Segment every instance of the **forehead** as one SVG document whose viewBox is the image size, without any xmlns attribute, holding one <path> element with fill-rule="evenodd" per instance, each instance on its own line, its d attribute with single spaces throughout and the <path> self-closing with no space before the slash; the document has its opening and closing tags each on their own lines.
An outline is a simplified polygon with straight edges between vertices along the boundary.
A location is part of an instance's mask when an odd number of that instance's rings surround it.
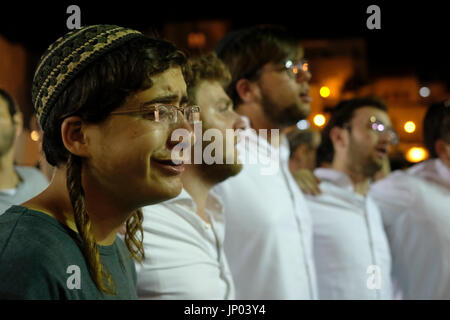
<svg viewBox="0 0 450 320">
<path fill-rule="evenodd" d="M 145 103 L 160 98 L 164 98 L 164 103 L 176 103 L 186 96 L 186 84 L 180 67 L 176 66 L 168 69 L 160 73 L 150 77 L 152 84 L 150 88 L 139 92 L 130 98 L 130 103 L 140 102 Z"/>
<path fill-rule="evenodd" d="M 154 92 L 156 93 L 165 92 L 176 93 L 186 95 L 186 84 L 182 72 L 181 68 L 179 66 L 175 66 L 168 69 L 161 73 L 154 75 L 150 77 L 153 84 L 151 89 L 150 87 L 150 93 Z"/>
<path fill-rule="evenodd" d="M 117 109 L 119 110 L 133 110 L 143 105 L 163 103 L 164 104 L 178 104 L 184 101 L 187 97 L 186 88 L 186 84 L 180 67 L 176 66 L 168 69 L 163 72 L 150 77 L 152 84 L 150 88 L 139 91 L 127 98 L 126 102 Z"/>
<path fill-rule="evenodd" d="M 230 101 L 230 99 L 218 81 L 205 80 L 200 82 L 200 83 L 197 87 L 195 92 L 196 96 L 196 100 L 197 104 L 208 103 L 206 104 L 213 103 L 216 101 L 225 99 Z"/>
<path fill-rule="evenodd" d="M 359 108 L 354 112 L 353 119 L 358 122 L 367 122 L 370 118 L 371 116 L 375 116 L 377 120 L 390 125 L 391 123 L 389 116 L 386 111 L 377 108 L 372 106 L 366 106 Z"/>
<path fill-rule="evenodd" d="M 300 60 L 304 58 L 304 49 L 300 46 L 298 46 L 297 54 L 296 55 L 294 59 L 295 60 Z"/>
<path fill-rule="evenodd" d="M 295 52 L 291 52 L 287 54 L 289 55 L 282 61 L 270 61 L 263 66 L 268 66 L 281 64 L 284 65 L 284 63 L 288 60 L 290 60 L 294 62 L 294 63 L 304 58 L 304 49 L 299 45 L 298 45 Z"/>
</svg>

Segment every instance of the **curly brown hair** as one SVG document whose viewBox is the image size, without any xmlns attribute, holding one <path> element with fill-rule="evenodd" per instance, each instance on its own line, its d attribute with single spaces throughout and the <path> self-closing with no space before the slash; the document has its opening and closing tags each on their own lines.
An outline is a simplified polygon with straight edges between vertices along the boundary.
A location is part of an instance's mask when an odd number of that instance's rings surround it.
<svg viewBox="0 0 450 320">
<path fill-rule="evenodd" d="M 215 81 L 219 82 L 221 86 L 225 89 L 229 85 L 231 81 L 231 75 L 228 69 L 224 63 L 220 60 L 214 52 L 198 57 L 193 57 L 189 59 L 190 69 L 191 73 L 189 77 L 188 95 L 190 104 L 196 104 L 195 97 L 196 90 L 199 84 L 203 81 Z"/>
</svg>

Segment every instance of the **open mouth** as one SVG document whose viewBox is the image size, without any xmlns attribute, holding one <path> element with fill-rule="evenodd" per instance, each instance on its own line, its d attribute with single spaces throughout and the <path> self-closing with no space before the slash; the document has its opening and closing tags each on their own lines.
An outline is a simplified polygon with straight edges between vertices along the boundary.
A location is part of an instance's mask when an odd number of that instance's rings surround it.
<svg viewBox="0 0 450 320">
<path fill-rule="evenodd" d="M 300 95 L 301 100 L 305 102 L 311 102 L 312 100 L 311 96 L 309 95 L 309 91 L 304 91 L 306 92 L 301 92 Z"/>
<path fill-rule="evenodd" d="M 183 159 L 152 159 L 152 163 L 159 168 L 169 173 L 174 174 L 180 174 L 184 171 L 185 167 L 183 161 Z"/>
<path fill-rule="evenodd" d="M 378 147 L 376 148 L 375 149 L 375 150 L 378 156 L 381 157 L 385 157 L 387 154 L 387 148 L 383 147 Z"/>
</svg>

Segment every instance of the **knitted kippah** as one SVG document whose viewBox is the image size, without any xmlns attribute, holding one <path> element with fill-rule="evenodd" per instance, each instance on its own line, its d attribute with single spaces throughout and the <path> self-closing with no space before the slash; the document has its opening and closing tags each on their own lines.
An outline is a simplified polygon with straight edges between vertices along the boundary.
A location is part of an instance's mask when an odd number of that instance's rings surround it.
<svg viewBox="0 0 450 320">
<path fill-rule="evenodd" d="M 45 130 L 45 125 L 48 114 L 60 94 L 74 77 L 83 69 L 94 61 L 108 52 L 132 39 L 145 36 L 138 31 L 117 26 L 111 25 L 93 25 L 69 32 L 54 42 L 47 50 L 41 58 L 33 79 L 32 90 L 32 100 L 37 116 L 42 128 Z"/>
</svg>

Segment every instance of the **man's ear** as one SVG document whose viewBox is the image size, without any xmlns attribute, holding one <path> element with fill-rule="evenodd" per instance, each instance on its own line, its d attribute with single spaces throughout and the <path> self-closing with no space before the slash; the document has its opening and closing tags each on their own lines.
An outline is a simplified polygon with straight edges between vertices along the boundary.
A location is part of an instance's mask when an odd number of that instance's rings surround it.
<svg viewBox="0 0 450 320">
<path fill-rule="evenodd" d="M 23 129 L 23 116 L 21 112 L 16 112 L 13 117 L 12 119 L 15 129 L 15 133 L 16 139 L 22 133 Z"/>
<path fill-rule="evenodd" d="M 447 143 L 441 139 L 437 139 L 435 143 L 435 147 L 436 153 L 440 159 L 446 162 L 450 161 L 450 144 Z"/>
<path fill-rule="evenodd" d="M 329 135 L 335 149 L 345 146 L 347 144 L 345 134 L 346 130 L 342 128 L 336 126 L 331 129 Z"/>
<path fill-rule="evenodd" d="M 85 126 L 81 118 L 77 116 L 73 116 L 65 118 L 61 126 L 61 134 L 63 143 L 66 149 L 71 153 L 77 156 L 84 157 L 88 157 L 89 155 L 87 141 L 84 130 Z"/>
<path fill-rule="evenodd" d="M 237 81 L 236 86 L 236 90 L 242 101 L 246 103 L 254 101 L 256 96 L 255 93 L 256 88 L 255 87 L 248 79 L 241 79 Z"/>
</svg>

